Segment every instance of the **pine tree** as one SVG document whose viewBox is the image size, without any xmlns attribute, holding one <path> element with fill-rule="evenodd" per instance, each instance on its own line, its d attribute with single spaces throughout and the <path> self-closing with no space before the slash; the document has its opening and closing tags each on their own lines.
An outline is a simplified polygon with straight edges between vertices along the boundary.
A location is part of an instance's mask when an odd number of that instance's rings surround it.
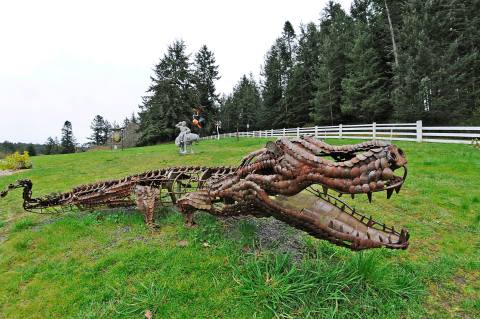
<svg viewBox="0 0 480 319">
<path fill-rule="evenodd" d="M 46 142 L 45 145 L 45 154 L 47 155 L 56 154 L 58 149 L 58 145 L 55 140 L 51 137 L 48 137 Z"/>
<path fill-rule="evenodd" d="M 125 117 L 122 124 L 124 126 L 122 127 L 127 127 L 130 123 L 130 119 L 127 117 Z"/>
<path fill-rule="evenodd" d="M 391 114 L 390 96 L 392 69 L 382 60 L 382 54 L 387 54 L 384 50 L 387 33 L 387 29 L 381 18 L 382 8 L 378 6 L 371 0 L 356 0 L 352 6 L 352 16 L 354 20 L 354 39 L 353 46 L 348 53 L 347 73 L 342 82 L 343 93 L 341 108 L 344 123 L 367 123 L 375 121 L 386 121 Z M 395 61 L 390 61 L 392 66 Z"/>
<path fill-rule="evenodd" d="M 400 35 L 399 60 L 399 67 L 396 71 L 394 96 L 395 106 L 395 119 L 402 121 L 412 121 L 420 119 L 429 124 L 452 124 L 473 123 L 475 116 L 474 109 L 478 108 L 480 95 L 478 86 L 480 75 L 480 58 L 478 48 L 480 37 L 479 18 L 477 13 L 480 8 L 480 2 L 472 0 L 468 1 L 449 1 L 443 0 L 435 2 L 428 1 L 410 0 L 405 7 L 402 16 L 404 26 Z"/>
<path fill-rule="evenodd" d="M 154 76 L 151 78 L 152 84 L 147 92 L 151 94 L 144 97 L 142 105 L 140 107 L 140 130 L 141 136 L 140 145 L 153 144 L 161 141 L 172 140 L 176 134 L 175 125 L 181 121 L 190 121 L 192 112 L 191 109 L 195 104 L 196 97 L 193 85 L 193 75 L 190 66 L 189 58 L 186 52 L 186 44 L 182 41 L 175 41 L 168 49 L 166 54 L 155 67 Z"/>
<path fill-rule="evenodd" d="M 28 152 L 30 156 L 36 156 L 37 154 L 36 150 L 33 144 L 29 144 L 27 147 L 27 152 Z"/>
<path fill-rule="evenodd" d="M 298 106 L 293 103 L 292 83 L 294 66 L 296 62 L 295 52 L 297 47 L 296 40 L 296 36 L 293 27 L 289 21 L 286 21 L 283 29 L 282 36 L 277 40 L 277 44 L 281 63 L 281 80 L 283 97 L 282 98 L 282 111 L 280 114 L 283 118 L 284 127 L 290 127 L 296 125 L 297 121 L 295 117 L 295 110 Z"/>
<path fill-rule="evenodd" d="M 194 81 L 196 93 L 198 97 L 198 103 L 204 107 L 203 115 L 207 120 L 208 129 L 211 129 L 214 125 L 214 120 L 216 117 L 217 111 L 216 104 L 218 101 L 218 96 L 216 93 L 215 82 L 220 78 L 218 68 L 213 52 L 209 51 L 206 45 L 203 45 L 195 55 L 194 68 Z"/>
<path fill-rule="evenodd" d="M 88 139 L 93 142 L 91 143 L 94 145 L 101 145 L 105 144 L 106 141 L 105 136 L 105 129 L 106 123 L 103 117 L 99 115 L 96 115 L 91 124 L 90 127 L 92 130 L 92 134 Z"/>
<path fill-rule="evenodd" d="M 278 48 L 274 44 L 266 56 L 262 74 L 264 80 L 262 84 L 262 89 L 263 105 L 259 114 L 259 125 L 263 128 L 278 128 L 285 127 L 285 119 L 282 113 L 282 100 L 283 96 L 282 81 L 282 75 L 281 62 L 279 57 Z"/>
<path fill-rule="evenodd" d="M 352 25 L 351 18 L 344 11 L 339 4 L 330 1 L 325 9 L 321 20 L 319 37 L 320 45 L 320 56 L 317 68 L 317 77 L 315 82 L 317 89 L 314 104 L 314 110 L 312 117 L 315 123 L 321 124 L 336 125 L 342 122 L 343 117 L 340 106 L 343 93 L 342 82 L 346 75 L 346 67 L 349 62 L 348 57 L 349 47 L 352 40 Z"/>
<path fill-rule="evenodd" d="M 234 88 L 232 94 L 225 99 L 222 105 L 221 112 L 221 119 L 224 129 L 232 131 L 240 130 L 241 131 L 260 129 L 259 122 L 258 111 L 261 107 L 262 103 L 259 87 L 251 74 L 248 78 L 245 74 Z"/>
<path fill-rule="evenodd" d="M 315 84 L 316 72 L 316 67 L 318 63 L 319 49 L 319 36 L 318 31 L 314 23 L 310 23 L 305 26 L 301 26 L 299 40 L 296 55 L 296 62 L 293 69 L 289 87 L 289 102 L 291 105 L 291 123 L 295 126 L 302 126 L 310 121 L 310 115 L 313 111 L 313 102 L 316 90 Z"/>
<path fill-rule="evenodd" d="M 72 124 L 67 119 L 64 124 L 62 130 L 61 143 L 62 153 L 74 153 L 75 151 L 75 141 L 73 133 Z"/>
<path fill-rule="evenodd" d="M 233 103 L 233 99 L 231 94 L 227 96 L 223 96 L 220 100 L 220 119 L 222 123 L 222 129 L 227 132 L 232 132 L 237 129 L 238 117 L 237 111 Z"/>
<path fill-rule="evenodd" d="M 104 145 L 108 143 L 108 140 L 111 132 L 112 126 L 108 120 L 104 119 L 103 128 L 102 126 L 101 135 L 101 145 Z"/>
<path fill-rule="evenodd" d="M 133 123 L 137 124 L 138 122 L 138 120 L 135 114 L 135 112 L 132 112 L 130 119 L 130 122 Z"/>
</svg>

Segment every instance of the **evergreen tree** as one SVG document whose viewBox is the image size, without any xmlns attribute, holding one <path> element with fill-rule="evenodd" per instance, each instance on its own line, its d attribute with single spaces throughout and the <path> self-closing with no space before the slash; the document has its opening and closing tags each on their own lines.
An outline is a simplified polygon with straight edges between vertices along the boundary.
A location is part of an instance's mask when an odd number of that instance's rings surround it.
<svg viewBox="0 0 480 319">
<path fill-rule="evenodd" d="M 106 123 L 103 117 L 99 115 L 96 115 L 91 124 L 90 127 L 92 130 L 92 134 L 88 139 L 93 142 L 91 143 L 94 145 L 101 145 L 105 144 L 106 141 L 105 136 L 105 129 Z"/>
<path fill-rule="evenodd" d="M 5 140 L 2 144 L 2 148 L 5 153 L 8 154 L 14 153 L 16 150 L 15 144 L 11 142 Z"/>
<path fill-rule="evenodd" d="M 104 145 L 108 143 L 108 141 L 112 127 L 112 126 L 108 120 L 104 119 L 103 126 L 101 132 L 101 145 Z"/>
<path fill-rule="evenodd" d="M 262 103 L 259 87 L 251 74 L 248 78 L 244 75 L 234 88 L 232 94 L 226 98 L 222 106 L 221 113 L 222 118 L 221 119 L 224 128 L 233 131 L 239 130 L 242 131 L 247 131 L 247 123 L 248 125 L 248 129 L 255 130 L 260 128 L 259 123 L 258 111 L 261 107 Z"/>
<path fill-rule="evenodd" d="M 276 127 L 274 128 L 288 127 L 292 125 L 296 122 L 292 115 L 292 109 L 294 107 L 289 93 L 295 61 L 296 41 L 296 36 L 293 27 L 289 21 L 285 21 L 282 34 L 275 42 L 265 57 L 264 67 L 262 73 L 264 79 L 262 87 L 262 95 L 264 99 L 264 105 L 259 115 L 261 119 L 258 124 L 269 128 Z"/>
<path fill-rule="evenodd" d="M 45 153 L 46 155 L 55 154 L 57 149 L 58 149 L 58 146 L 55 141 L 52 137 L 48 137 L 46 142 L 45 145 Z"/>
<path fill-rule="evenodd" d="M 317 75 L 316 84 L 317 90 L 314 102 L 314 110 L 312 117 L 316 124 L 321 124 L 336 125 L 342 122 L 343 117 L 340 106 L 343 94 L 342 81 L 346 75 L 347 65 L 350 61 L 348 59 L 349 46 L 352 42 L 352 20 L 341 7 L 340 4 L 330 1 L 325 9 L 321 20 L 319 37 L 320 43 L 320 53 L 319 62 L 317 68 Z"/>
<path fill-rule="evenodd" d="M 296 125 L 295 110 L 298 106 L 293 104 L 292 80 L 293 76 L 293 71 L 295 63 L 295 54 L 297 46 L 296 41 L 296 36 L 293 27 L 289 21 L 286 21 L 283 29 L 282 36 L 277 41 L 281 64 L 281 80 L 283 96 L 282 99 L 282 112 L 280 112 L 281 120 L 279 121 L 284 123 L 283 127 L 290 127 Z"/>
<path fill-rule="evenodd" d="M 124 126 L 122 127 L 127 127 L 130 123 L 130 119 L 128 117 L 124 117 L 126 118 L 124 119 L 122 125 Z"/>
<path fill-rule="evenodd" d="M 190 110 L 195 103 L 195 92 L 193 88 L 193 75 L 190 66 L 189 58 L 186 52 L 186 44 L 182 41 L 175 41 L 168 49 L 166 54 L 155 67 L 154 75 L 151 79 L 152 83 L 148 91 L 151 94 L 143 98 L 143 103 L 140 107 L 140 130 L 141 134 L 140 145 L 153 144 L 162 141 L 174 139 L 175 133 L 175 125 L 181 121 L 190 121 L 192 111 Z"/>
<path fill-rule="evenodd" d="M 218 95 L 216 94 L 215 81 L 220 78 L 218 68 L 213 52 L 209 51 L 206 45 L 203 45 L 195 55 L 194 68 L 194 81 L 196 93 L 198 97 L 198 103 L 204 107 L 203 115 L 207 120 L 207 124 L 210 129 L 214 126 L 214 120 L 216 117 L 217 111 L 216 104 L 218 101 Z"/>
<path fill-rule="evenodd" d="M 61 145 L 59 140 L 58 137 L 55 137 L 54 140 L 54 152 L 51 154 L 57 154 L 61 153 Z"/>
<path fill-rule="evenodd" d="M 309 122 L 311 113 L 313 112 L 313 102 L 316 91 L 315 82 L 319 53 L 319 36 L 317 28 L 313 22 L 305 26 L 301 26 L 299 39 L 296 56 L 296 62 L 293 69 L 289 87 L 289 102 L 291 106 L 291 123 L 294 126 L 302 126 Z"/>
<path fill-rule="evenodd" d="M 382 62 L 382 54 L 384 50 L 386 34 L 387 30 L 379 18 L 382 14 L 382 8 L 378 6 L 371 0 L 356 0 L 352 6 L 352 16 L 354 20 L 354 38 L 353 47 L 348 54 L 347 74 L 342 81 L 343 94 L 341 108 L 344 123 L 369 123 L 375 121 L 386 121 L 391 114 L 392 107 L 390 103 L 391 67 Z"/>
<path fill-rule="evenodd" d="M 137 118 L 135 114 L 135 112 L 132 112 L 131 116 L 129 120 L 132 124 L 133 123 L 137 124 L 138 122 Z"/>
<path fill-rule="evenodd" d="M 30 156 L 36 156 L 37 154 L 36 150 L 33 144 L 29 144 L 27 147 L 27 152 L 28 152 Z"/>
<path fill-rule="evenodd" d="M 224 96 L 220 99 L 220 119 L 222 123 L 222 129 L 227 132 L 231 132 L 236 131 L 237 127 L 238 119 L 238 115 L 234 105 L 232 95 Z"/>
<path fill-rule="evenodd" d="M 63 153 L 74 153 L 75 151 L 75 141 L 71 122 L 67 121 L 66 120 L 62 128 L 61 144 L 62 152 Z"/>
<path fill-rule="evenodd" d="M 282 115 L 282 100 L 283 96 L 282 81 L 282 74 L 281 63 L 277 46 L 273 45 L 267 54 L 264 65 L 262 75 L 264 79 L 262 86 L 263 105 L 259 115 L 259 123 L 262 128 L 278 128 L 285 127 L 285 119 Z"/>
<path fill-rule="evenodd" d="M 451 1 L 441 0 L 433 2 L 429 1 L 409 0 L 402 13 L 404 27 L 400 35 L 399 58 L 399 67 L 396 71 L 394 96 L 395 106 L 395 119 L 401 121 L 412 121 L 421 119 L 430 124 L 451 124 L 472 123 L 475 119 L 474 109 L 478 108 L 480 93 L 478 86 L 480 74 L 480 59 L 478 47 L 480 40 L 480 19 L 477 13 L 480 8 L 480 2 L 472 0 L 466 1 L 455 0 Z"/>
</svg>

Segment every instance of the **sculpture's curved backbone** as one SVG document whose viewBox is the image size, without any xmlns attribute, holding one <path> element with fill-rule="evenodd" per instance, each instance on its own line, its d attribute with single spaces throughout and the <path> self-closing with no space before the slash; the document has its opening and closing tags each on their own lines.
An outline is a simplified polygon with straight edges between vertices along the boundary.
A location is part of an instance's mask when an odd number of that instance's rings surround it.
<svg viewBox="0 0 480 319">
<path fill-rule="evenodd" d="M 30 180 L 19 180 L 0 194 L 3 198 L 12 189 L 23 188 L 24 209 L 28 211 L 40 211 L 72 206 L 87 209 L 102 207 L 137 206 L 145 215 L 145 221 L 150 226 L 154 227 L 154 206 L 175 204 L 184 215 L 187 226 L 192 226 L 194 211 L 201 210 L 219 216 L 253 215 L 259 217 L 272 216 L 306 232 L 317 238 L 327 240 L 337 245 L 357 250 L 379 247 L 406 249 L 409 243 L 409 233 L 405 230 L 398 231 L 357 212 L 343 201 L 329 194 L 328 190 L 351 195 L 366 194 L 371 202 L 373 192 L 385 191 L 389 199 L 394 190 L 399 193 L 407 174 L 405 153 L 397 147 L 381 141 L 371 141 L 353 145 L 333 146 L 306 136 L 291 140 L 284 138 L 267 143 L 266 147 L 247 155 L 238 167 L 172 167 L 129 176 L 119 180 L 105 181 L 79 186 L 68 192 L 32 198 L 32 184 Z M 403 177 L 394 175 L 394 171 L 403 167 Z M 306 196 L 304 190 L 316 196 Z"/>
</svg>

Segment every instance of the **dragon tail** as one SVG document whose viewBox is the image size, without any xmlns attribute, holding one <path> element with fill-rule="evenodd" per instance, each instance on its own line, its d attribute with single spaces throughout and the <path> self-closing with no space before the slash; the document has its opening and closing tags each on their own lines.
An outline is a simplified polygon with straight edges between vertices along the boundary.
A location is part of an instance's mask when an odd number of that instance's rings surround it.
<svg viewBox="0 0 480 319">
<path fill-rule="evenodd" d="M 23 208 L 27 211 L 33 212 L 35 210 L 41 210 L 52 207 L 57 206 L 62 204 L 61 201 L 62 197 L 61 194 L 52 194 L 39 198 L 32 198 L 32 190 L 33 184 L 30 179 L 20 179 L 15 182 L 8 185 L 5 190 L 0 192 L 0 198 L 3 198 L 7 196 L 9 192 L 19 188 L 23 188 L 23 194 L 22 192 L 23 202 Z"/>
</svg>

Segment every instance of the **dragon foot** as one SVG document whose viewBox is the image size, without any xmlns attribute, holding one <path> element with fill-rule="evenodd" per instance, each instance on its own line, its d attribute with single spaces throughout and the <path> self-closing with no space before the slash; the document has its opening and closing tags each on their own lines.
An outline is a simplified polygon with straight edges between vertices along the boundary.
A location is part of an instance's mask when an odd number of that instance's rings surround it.
<svg viewBox="0 0 480 319">
<path fill-rule="evenodd" d="M 194 212 L 197 210 L 211 211 L 213 209 L 212 205 L 208 191 L 201 190 L 196 192 L 188 193 L 181 198 L 177 201 L 177 205 L 180 211 L 184 215 L 185 221 L 185 226 L 189 228 L 195 227 L 197 225 L 194 221 Z"/>
</svg>

